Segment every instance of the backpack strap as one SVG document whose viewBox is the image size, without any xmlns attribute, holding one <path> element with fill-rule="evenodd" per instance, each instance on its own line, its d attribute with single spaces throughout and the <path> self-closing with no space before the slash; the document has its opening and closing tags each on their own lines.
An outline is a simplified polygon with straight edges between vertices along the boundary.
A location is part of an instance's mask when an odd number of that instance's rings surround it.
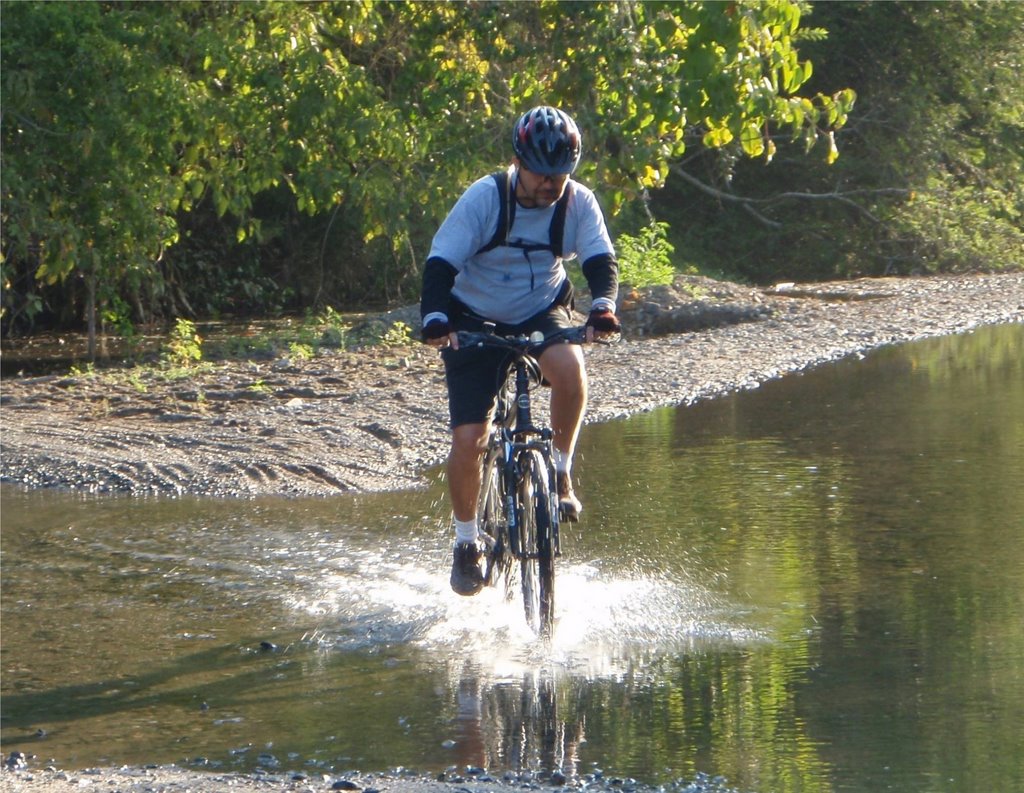
<svg viewBox="0 0 1024 793">
<path fill-rule="evenodd" d="M 509 170 L 493 173 L 492 178 L 495 182 L 499 197 L 499 209 L 496 229 L 490 241 L 478 250 L 477 254 L 491 250 L 496 247 L 507 243 L 508 235 L 514 218 L 516 202 L 511 194 L 511 182 Z"/>
<path fill-rule="evenodd" d="M 499 194 L 499 208 L 497 226 L 491 240 L 477 251 L 477 254 L 492 250 L 500 245 L 508 245 L 508 235 L 514 221 L 517 202 L 512 193 L 512 184 L 509 170 L 491 174 Z M 538 246 L 538 249 L 547 249 L 552 251 L 557 258 L 563 255 L 564 231 L 568 205 L 572 191 L 571 180 L 556 204 L 549 230 L 549 246 Z M 518 244 L 513 247 L 524 247 Z"/>
<path fill-rule="evenodd" d="M 565 224 L 568 204 L 572 190 L 572 184 L 570 180 L 556 204 L 555 211 L 549 229 L 549 234 L 550 248 L 556 257 L 561 258 L 563 251 L 563 241 Z"/>
</svg>

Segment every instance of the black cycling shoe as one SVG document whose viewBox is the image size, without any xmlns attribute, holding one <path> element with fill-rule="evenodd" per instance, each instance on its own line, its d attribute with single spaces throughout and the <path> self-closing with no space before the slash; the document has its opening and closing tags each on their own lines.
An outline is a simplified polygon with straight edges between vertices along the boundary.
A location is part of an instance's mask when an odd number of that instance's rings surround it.
<svg viewBox="0 0 1024 793">
<path fill-rule="evenodd" d="M 454 548 L 452 569 L 450 581 L 451 587 L 456 593 L 465 596 L 471 596 L 476 594 L 484 587 L 484 578 L 480 567 L 481 551 L 476 543 L 457 543 Z"/>
</svg>

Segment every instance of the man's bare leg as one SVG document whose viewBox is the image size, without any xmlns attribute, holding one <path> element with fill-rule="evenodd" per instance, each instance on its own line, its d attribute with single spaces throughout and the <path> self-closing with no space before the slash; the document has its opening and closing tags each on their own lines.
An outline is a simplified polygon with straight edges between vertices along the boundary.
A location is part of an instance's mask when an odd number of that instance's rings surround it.
<svg viewBox="0 0 1024 793">
<path fill-rule="evenodd" d="M 480 568 L 480 550 L 477 543 L 478 530 L 476 511 L 482 476 L 482 459 L 486 446 L 488 424 L 468 424 L 454 427 L 447 469 L 449 492 L 456 523 L 456 540 L 451 578 L 452 589 L 460 595 L 475 595 L 483 586 L 483 574 Z"/>
<path fill-rule="evenodd" d="M 488 427 L 485 423 L 460 425 L 454 428 L 452 434 L 452 444 L 449 456 L 447 469 L 449 492 L 455 519 L 462 521 L 469 521 L 475 518 L 482 476 L 482 459 L 486 448 Z"/>
<path fill-rule="evenodd" d="M 582 506 L 573 491 L 571 477 L 571 465 L 588 398 L 588 384 L 583 352 L 578 345 L 563 344 L 550 347 L 541 356 L 540 362 L 544 376 L 551 385 L 551 420 L 558 478 L 558 493 L 562 511 L 569 520 L 577 520 Z"/>
</svg>

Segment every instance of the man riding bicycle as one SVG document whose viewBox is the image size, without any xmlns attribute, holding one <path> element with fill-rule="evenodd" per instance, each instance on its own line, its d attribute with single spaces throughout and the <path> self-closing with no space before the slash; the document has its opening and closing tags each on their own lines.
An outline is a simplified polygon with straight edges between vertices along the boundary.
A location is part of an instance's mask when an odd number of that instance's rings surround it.
<svg viewBox="0 0 1024 793">
<path fill-rule="evenodd" d="M 541 331 L 545 336 L 570 325 L 574 293 L 562 261 L 578 257 L 593 298 L 586 329 L 588 341 L 617 333 L 621 327 L 614 311 L 618 285 L 617 262 L 602 212 L 592 191 L 571 179 L 582 152 L 581 134 L 570 116 L 556 108 L 541 105 L 525 113 L 515 125 L 512 137 L 514 158 L 507 173 L 480 178 L 464 192 L 437 231 L 425 266 L 421 304 L 423 341 L 441 349 L 446 371 L 452 439 L 447 472 L 456 532 L 451 582 L 454 592 L 473 596 L 483 587 L 476 511 L 481 482 L 481 464 L 488 437 L 490 420 L 506 362 L 504 352 L 490 348 L 458 349 L 457 330 L 480 330 L 487 321 L 495 324 L 498 335 L 518 335 Z M 575 344 L 553 344 L 542 349 L 538 358 L 545 381 L 551 386 L 551 421 L 560 511 L 569 520 L 577 520 L 582 507 L 573 490 L 571 475 L 572 459 L 587 400 L 587 379 L 582 349 Z"/>
</svg>

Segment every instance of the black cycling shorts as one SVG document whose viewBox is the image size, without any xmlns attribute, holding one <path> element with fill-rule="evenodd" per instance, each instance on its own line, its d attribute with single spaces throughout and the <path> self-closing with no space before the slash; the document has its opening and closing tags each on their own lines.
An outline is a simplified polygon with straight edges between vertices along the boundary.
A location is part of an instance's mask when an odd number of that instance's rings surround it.
<svg viewBox="0 0 1024 793">
<path fill-rule="evenodd" d="M 482 347 L 456 350 L 445 348 L 441 352 L 445 366 L 451 428 L 466 424 L 490 422 L 495 408 L 497 394 L 505 379 L 510 359 L 509 354 L 504 350 Z M 568 306 L 560 300 L 521 324 L 511 325 L 496 323 L 495 333 L 502 335 L 528 334 L 539 330 L 546 336 L 572 325 L 571 301 Z M 468 312 L 454 316 L 453 323 L 456 330 L 481 331 L 485 320 Z"/>
</svg>

